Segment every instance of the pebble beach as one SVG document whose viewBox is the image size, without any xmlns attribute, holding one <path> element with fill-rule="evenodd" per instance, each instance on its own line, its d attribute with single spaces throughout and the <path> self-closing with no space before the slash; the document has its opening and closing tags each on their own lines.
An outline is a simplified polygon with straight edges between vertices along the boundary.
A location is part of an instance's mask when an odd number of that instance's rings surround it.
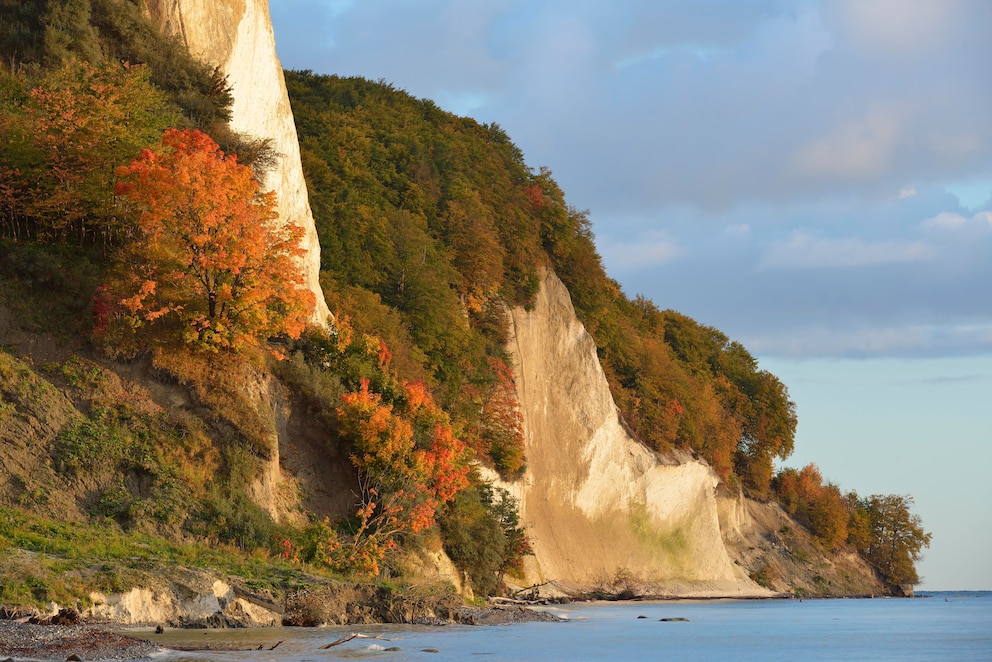
<svg viewBox="0 0 992 662">
<path fill-rule="evenodd" d="M 25 658 L 45 660 L 120 660 L 146 657 L 161 649 L 152 643 L 90 626 L 36 625 L 14 621 L 0 620 L 0 659 L 15 658 Z"/>
</svg>

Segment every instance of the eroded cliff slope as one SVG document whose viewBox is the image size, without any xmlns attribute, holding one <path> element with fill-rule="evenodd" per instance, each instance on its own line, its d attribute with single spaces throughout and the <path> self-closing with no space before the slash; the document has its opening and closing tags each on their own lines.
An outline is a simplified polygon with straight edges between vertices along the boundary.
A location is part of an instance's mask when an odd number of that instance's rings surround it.
<svg viewBox="0 0 992 662">
<path fill-rule="evenodd" d="M 275 50 L 275 40 L 266 0 L 147 0 L 148 11 L 163 31 L 181 38 L 194 56 L 221 69 L 232 88 L 234 99 L 231 124 L 233 130 L 259 138 L 269 138 L 280 157 L 277 167 L 267 177 L 266 185 L 277 192 L 280 218 L 300 224 L 305 229 L 304 246 L 307 251 L 303 264 L 306 282 L 318 301 L 312 317 L 315 323 L 324 324 L 329 313 L 318 280 L 320 265 L 320 250 L 302 168 L 298 138 L 281 66 Z"/>
<path fill-rule="evenodd" d="M 687 458 L 662 460 L 632 438 L 623 428 L 598 359 L 594 342 L 576 317 L 568 293 L 559 278 L 546 271 L 533 309 L 513 309 L 511 343 L 518 394 L 524 416 L 528 467 L 523 481 L 508 486 L 520 500 L 521 513 L 536 554 L 524 580 L 533 584 L 551 580 L 572 589 L 622 588 L 617 583 L 628 583 L 635 592 L 689 596 L 760 596 L 770 594 L 731 561 L 722 539 L 716 494 L 717 478 L 707 465 Z"/>
</svg>

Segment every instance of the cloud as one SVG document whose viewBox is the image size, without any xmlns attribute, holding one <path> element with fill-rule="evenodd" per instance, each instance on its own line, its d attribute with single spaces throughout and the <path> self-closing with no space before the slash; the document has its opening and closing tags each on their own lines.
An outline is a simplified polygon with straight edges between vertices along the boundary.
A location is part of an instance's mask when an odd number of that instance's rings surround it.
<svg viewBox="0 0 992 662">
<path fill-rule="evenodd" d="M 973 227 L 981 229 L 987 229 L 992 228 L 992 212 L 988 211 L 982 211 L 968 217 L 958 213 L 950 212 L 942 212 L 933 217 L 926 220 L 923 225 L 927 229 L 950 230 L 957 230 L 969 227 Z"/>
<path fill-rule="evenodd" d="M 880 50 L 898 55 L 939 48 L 950 38 L 957 18 L 961 12 L 960 2 L 953 0 L 914 0 L 910 3 L 903 0 L 835 0 L 828 9 L 837 17 L 839 26 L 854 43 L 865 49 Z"/>
<path fill-rule="evenodd" d="M 287 66 L 391 81 L 400 88 L 505 127 L 534 166 L 548 165 L 579 207 L 592 209 L 594 217 L 684 203 L 711 210 L 756 200 L 776 203 L 841 192 L 884 195 L 910 181 L 917 186 L 964 173 L 989 152 L 992 127 L 985 111 L 992 99 L 982 63 L 992 60 L 992 10 L 986 3 L 922 0 L 911 3 L 861 0 L 819 4 L 808 0 L 702 0 L 690 3 L 485 0 L 469 3 L 449 0 L 397 3 L 375 0 L 352 3 L 282 0 L 272 6 L 280 52 Z M 897 56 L 871 60 L 868 46 Z M 283 32 L 303 30 L 307 39 L 282 39 Z M 906 66 L 906 50 L 927 55 Z"/>
<path fill-rule="evenodd" d="M 922 383 L 935 385 L 969 383 L 975 383 L 987 381 L 989 379 L 989 375 L 977 373 L 962 375 L 952 375 L 940 376 L 921 380 Z"/>
<path fill-rule="evenodd" d="M 743 338 L 744 344 L 755 354 L 789 358 L 828 357 L 863 358 L 875 356 L 902 357 L 923 356 L 950 356 L 974 353 L 976 346 L 992 352 L 992 322 L 981 325 L 917 325 L 882 327 L 853 327 L 840 330 L 832 326 L 816 326 L 790 330 L 786 333 L 769 333 Z"/>
<path fill-rule="evenodd" d="M 903 124 L 896 109 L 879 109 L 869 112 L 864 116 L 831 128 L 829 134 L 801 147 L 796 160 L 797 167 L 808 176 L 848 179 L 878 176 L 889 169 L 898 143 L 903 136 Z"/>
<path fill-rule="evenodd" d="M 748 236 L 752 233 L 752 229 L 750 225 L 746 223 L 736 223 L 726 226 L 723 231 L 723 234 L 730 237 L 737 237 L 739 238 Z"/>
<path fill-rule="evenodd" d="M 613 265 L 619 270 L 631 270 L 668 263 L 678 257 L 681 251 L 677 243 L 671 240 L 663 233 L 651 231 L 640 237 L 637 241 L 619 242 L 607 239 L 600 242 L 599 249 L 605 264 Z"/>
<path fill-rule="evenodd" d="M 920 187 L 912 198 L 889 197 L 869 205 L 857 199 L 782 208 L 764 206 L 742 207 L 719 214 L 690 213 L 679 208 L 659 219 L 668 240 L 680 246 L 678 259 L 628 270 L 621 260 L 606 262 L 611 274 L 618 278 L 627 293 L 645 295 L 662 308 L 672 308 L 719 329 L 763 356 L 927 356 L 979 354 L 991 351 L 985 335 L 971 330 L 992 326 L 992 303 L 983 284 L 992 281 L 992 231 L 985 215 L 968 213 L 941 187 Z M 930 220 L 942 215 L 944 219 L 960 218 L 950 228 L 932 227 Z M 748 233 L 729 234 L 726 228 L 748 226 Z M 794 230 L 798 218 L 803 226 Z"/>
<path fill-rule="evenodd" d="M 986 284 L 992 281 L 992 195 L 992 88 L 987 82 L 992 52 L 992 3 L 963 0 L 699 0 L 693 2 L 530 0 L 422 0 L 413 4 L 388 1 L 279 0 L 270 4 L 281 59 L 286 67 L 386 80 L 418 97 L 432 98 L 444 108 L 504 127 L 532 167 L 549 166 L 573 206 L 588 210 L 605 264 L 629 294 L 645 294 L 663 308 L 675 308 L 769 353 L 889 355 L 989 352 L 983 333 L 964 331 L 992 323 Z"/>
<path fill-rule="evenodd" d="M 760 267 L 771 269 L 807 269 L 859 267 L 925 260 L 932 256 L 932 251 L 924 242 L 916 240 L 903 240 L 869 241 L 856 237 L 837 239 L 819 238 L 799 229 L 787 240 L 772 244 Z"/>
</svg>

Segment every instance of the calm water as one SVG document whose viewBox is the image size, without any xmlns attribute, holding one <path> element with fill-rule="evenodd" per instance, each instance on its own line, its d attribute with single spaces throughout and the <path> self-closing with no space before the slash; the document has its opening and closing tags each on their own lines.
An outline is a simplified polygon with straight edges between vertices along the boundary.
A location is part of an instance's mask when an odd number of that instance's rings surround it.
<svg viewBox="0 0 992 662">
<path fill-rule="evenodd" d="M 205 631 L 170 631 L 163 635 L 136 633 L 167 645 L 204 645 L 255 648 L 285 641 L 274 651 L 181 653 L 164 653 L 164 662 L 241 660 L 281 662 L 312 660 L 419 660 L 440 662 L 454 660 L 733 660 L 737 662 L 752 660 L 992 660 L 992 593 L 937 592 L 915 599 L 758 601 L 599 603 L 570 605 L 552 611 L 570 620 L 564 623 L 538 623 L 496 627 L 345 626 L 332 628 Z M 356 639 L 325 651 L 319 647 L 353 631 L 390 639 Z M 686 618 L 689 622 L 659 622 L 663 618 Z M 386 647 L 398 647 L 401 651 L 385 651 Z"/>
</svg>

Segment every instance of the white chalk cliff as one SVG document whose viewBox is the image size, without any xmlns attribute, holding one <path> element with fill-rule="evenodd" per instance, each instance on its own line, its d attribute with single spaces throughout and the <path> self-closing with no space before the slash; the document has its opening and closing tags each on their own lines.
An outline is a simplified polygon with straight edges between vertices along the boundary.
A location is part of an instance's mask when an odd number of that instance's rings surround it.
<svg viewBox="0 0 992 662">
<path fill-rule="evenodd" d="M 730 558 L 721 533 L 715 475 L 707 465 L 687 458 L 662 460 L 628 435 L 621 424 L 592 339 L 576 317 L 565 286 L 549 271 L 545 275 L 533 310 L 513 309 L 511 343 L 518 394 L 525 420 L 528 469 L 523 480 L 506 486 L 519 499 L 522 518 L 535 550 L 523 581 L 536 584 L 550 579 L 575 589 L 617 588 L 617 580 L 637 583 L 636 590 L 685 596 L 768 595 Z M 272 140 L 282 156 L 278 170 L 270 175 L 267 184 L 277 192 L 282 218 L 300 223 L 306 230 L 305 276 L 318 301 L 313 320 L 323 322 L 329 314 L 318 283 L 319 247 L 303 175 L 297 134 L 280 65 L 266 0 L 146 0 L 151 17 L 168 33 L 180 36 L 195 56 L 222 69 L 232 86 L 234 97 L 232 129 Z M 273 477 L 265 483 L 271 487 L 281 481 L 278 454 L 271 460 Z M 278 518 L 270 498 L 256 496 Z M 723 503 L 724 516 L 735 508 Z"/>
<path fill-rule="evenodd" d="M 533 310 L 513 309 L 511 342 L 517 390 L 525 423 L 527 471 L 521 482 L 505 485 L 520 501 L 521 519 L 531 537 L 535 555 L 524 580 L 532 585 L 550 580 L 574 588 L 624 588 L 617 583 L 634 584 L 635 591 L 688 596 L 765 596 L 769 592 L 749 580 L 745 572 L 731 561 L 721 535 L 716 488 L 718 479 L 708 465 L 687 458 L 663 460 L 628 435 L 622 426 L 591 336 L 577 319 L 566 288 L 552 272 L 547 271 Z"/>
<path fill-rule="evenodd" d="M 301 163 L 299 143 L 281 66 L 277 57 L 267 0 L 147 0 L 148 12 L 164 33 L 180 37 L 194 56 L 222 70 L 233 90 L 232 129 L 259 138 L 270 138 L 280 156 L 279 165 L 267 176 L 266 185 L 277 193 L 280 218 L 300 225 L 305 229 L 303 269 L 308 288 L 316 295 L 316 305 L 312 319 L 317 324 L 325 324 L 329 312 L 319 285 L 320 251 Z"/>
</svg>

